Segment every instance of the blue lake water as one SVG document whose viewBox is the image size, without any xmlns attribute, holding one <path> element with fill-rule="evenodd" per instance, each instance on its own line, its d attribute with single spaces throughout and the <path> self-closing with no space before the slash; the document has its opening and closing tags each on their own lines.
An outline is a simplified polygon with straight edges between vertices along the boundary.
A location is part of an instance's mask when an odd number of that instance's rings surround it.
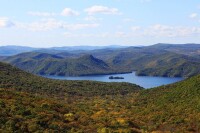
<svg viewBox="0 0 200 133">
<path fill-rule="evenodd" d="M 53 79 L 66 80 L 89 80 L 93 81 L 110 82 L 127 82 L 136 84 L 141 86 L 145 88 L 150 88 L 159 86 L 169 84 L 183 80 L 183 78 L 171 77 L 161 77 L 143 76 L 136 76 L 134 71 L 133 73 L 121 74 L 102 75 L 82 76 L 74 77 L 56 76 L 45 76 L 45 77 Z M 124 77 L 124 79 L 109 79 L 110 76 L 113 76 Z"/>
</svg>

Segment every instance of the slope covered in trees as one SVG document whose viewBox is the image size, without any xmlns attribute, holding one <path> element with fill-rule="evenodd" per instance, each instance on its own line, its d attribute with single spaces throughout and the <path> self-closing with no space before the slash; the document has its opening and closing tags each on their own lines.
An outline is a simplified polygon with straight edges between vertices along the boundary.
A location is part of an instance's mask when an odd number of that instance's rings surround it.
<svg viewBox="0 0 200 133">
<path fill-rule="evenodd" d="M 2 63 L 0 63 L 0 113 L 0 131 L 15 132 L 37 132 L 83 132 L 87 133 L 100 132 L 141 132 L 145 131 L 186 132 L 199 132 L 200 126 L 200 75 L 190 78 L 175 84 L 144 90 L 138 86 L 125 83 L 104 83 L 84 81 L 61 81 L 42 78 L 22 71 L 9 65 Z"/>
<path fill-rule="evenodd" d="M 57 94 L 65 96 L 66 95 L 88 96 L 101 95 L 109 95 L 126 94 L 128 93 L 137 91 L 141 89 L 142 88 L 138 86 L 133 84 L 127 83 L 104 83 L 100 82 L 84 81 L 65 81 L 48 79 L 30 74 L 12 66 L 4 63 L 0 63 L 0 88 L 14 88 L 20 91 L 24 91 L 43 94 L 54 95 L 58 95 Z"/>
<path fill-rule="evenodd" d="M 137 109 L 137 111 L 132 110 L 134 111 L 131 113 L 135 114 L 136 113 L 145 124 L 144 125 L 147 129 L 152 130 L 158 129 L 163 130 L 167 130 L 173 132 L 200 132 L 200 79 L 200 75 L 197 76 L 193 77 L 177 83 L 169 85 L 151 89 L 143 91 L 138 95 L 136 99 L 135 104 L 133 103 Z"/>
<path fill-rule="evenodd" d="M 82 132 L 95 132 L 98 130 L 104 130 L 103 126 L 105 122 L 103 117 L 101 122 L 96 118 L 91 118 L 93 113 L 96 113 L 97 110 L 92 110 L 95 105 L 90 107 L 89 102 L 92 101 L 97 102 L 101 102 L 101 97 L 103 98 L 110 97 L 125 96 L 132 92 L 137 94 L 142 88 L 136 85 L 131 84 L 127 83 L 105 83 L 85 81 L 66 81 L 54 80 L 48 79 L 33 75 L 16 68 L 4 63 L 0 63 L 0 96 L 1 94 L 0 103 L 0 120 L 0 131 L 15 132 L 32 132 L 36 131 L 45 132 L 73 132 L 77 131 Z"/>
<path fill-rule="evenodd" d="M 178 45 L 162 44 L 155 45 L 143 47 L 135 47 L 112 49 L 102 49 L 83 51 L 59 51 L 51 51 L 51 52 L 43 50 L 43 52 L 34 52 L 24 53 L 17 55 L 9 57 L 0 57 L 0 60 L 10 63 L 15 66 L 21 69 L 35 74 L 54 75 L 70 76 L 91 75 L 99 74 L 122 73 L 137 71 L 138 75 L 158 76 L 177 77 L 190 77 L 200 73 L 200 51 L 200 46 L 193 44 Z"/>
<path fill-rule="evenodd" d="M 118 70 L 120 70 L 124 72 L 136 70 L 137 75 L 159 76 L 174 77 L 190 77 L 192 76 L 200 73 L 200 67 L 198 67 L 200 64 L 200 60 L 186 55 L 183 55 L 163 50 L 150 49 L 146 49 L 140 48 L 137 51 L 134 47 L 133 50 L 129 50 L 131 51 L 117 53 L 116 55 L 110 57 L 107 61 L 112 67 Z"/>
<path fill-rule="evenodd" d="M 63 55 L 60 56 L 52 54 L 31 52 L 29 53 L 24 53 L 6 58 L 4 61 L 8 62 L 21 69 L 35 74 L 48 75 L 72 76 L 84 75 L 97 74 L 103 74 L 114 73 L 113 69 L 110 67 L 103 61 L 94 57 L 91 55 L 84 55 L 80 57 L 72 58 L 73 57 L 68 58 L 64 58 L 62 57 Z"/>
</svg>

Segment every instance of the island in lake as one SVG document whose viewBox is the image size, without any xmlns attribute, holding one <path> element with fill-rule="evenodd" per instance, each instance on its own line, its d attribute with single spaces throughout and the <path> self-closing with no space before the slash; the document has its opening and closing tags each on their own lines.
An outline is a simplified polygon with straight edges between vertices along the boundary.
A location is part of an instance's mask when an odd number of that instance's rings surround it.
<svg viewBox="0 0 200 133">
<path fill-rule="evenodd" d="M 124 79 L 124 77 L 118 77 L 110 76 L 109 79 Z"/>
</svg>

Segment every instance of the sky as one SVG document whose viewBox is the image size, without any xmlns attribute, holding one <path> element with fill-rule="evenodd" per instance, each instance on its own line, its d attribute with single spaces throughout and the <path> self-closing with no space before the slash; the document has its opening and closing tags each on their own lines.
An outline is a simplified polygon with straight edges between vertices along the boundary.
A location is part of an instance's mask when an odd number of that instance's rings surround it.
<svg viewBox="0 0 200 133">
<path fill-rule="evenodd" d="M 76 46 L 87 45 L 96 46 L 119 45 L 126 46 L 149 45 L 160 43 L 171 43 L 175 44 L 188 43 L 200 43 L 200 0 L 0 0 L 0 46 L 11 45 L 29 46 L 33 47 Z"/>
</svg>

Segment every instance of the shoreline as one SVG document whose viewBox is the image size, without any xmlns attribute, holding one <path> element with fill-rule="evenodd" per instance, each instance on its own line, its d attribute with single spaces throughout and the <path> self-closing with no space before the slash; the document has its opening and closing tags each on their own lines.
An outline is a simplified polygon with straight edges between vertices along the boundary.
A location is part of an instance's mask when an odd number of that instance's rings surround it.
<svg viewBox="0 0 200 133">
<path fill-rule="evenodd" d="M 79 77 L 94 76 L 102 76 L 113 75 L 122 74 L 126 74 L 135 73 L 135 76 L 142 77 L 155 77 L 170 78 L 182 78 L 186 79 L 190 77 L 173 76 L 166 76 L 152 75 L 139 75 L 138 76 L 137 71 L 132 71 L 130 72 L 118 72 L 114 73 L 116 72 L 103 74 L 96 73 L 98 74 L 88 74 L 74 75 L 58 75 L 54 74 L 56 75 L 44 74 L 35 74 L 43 77 L 49 76 L 53 76 L 64 77 Z"/>
</svg>

